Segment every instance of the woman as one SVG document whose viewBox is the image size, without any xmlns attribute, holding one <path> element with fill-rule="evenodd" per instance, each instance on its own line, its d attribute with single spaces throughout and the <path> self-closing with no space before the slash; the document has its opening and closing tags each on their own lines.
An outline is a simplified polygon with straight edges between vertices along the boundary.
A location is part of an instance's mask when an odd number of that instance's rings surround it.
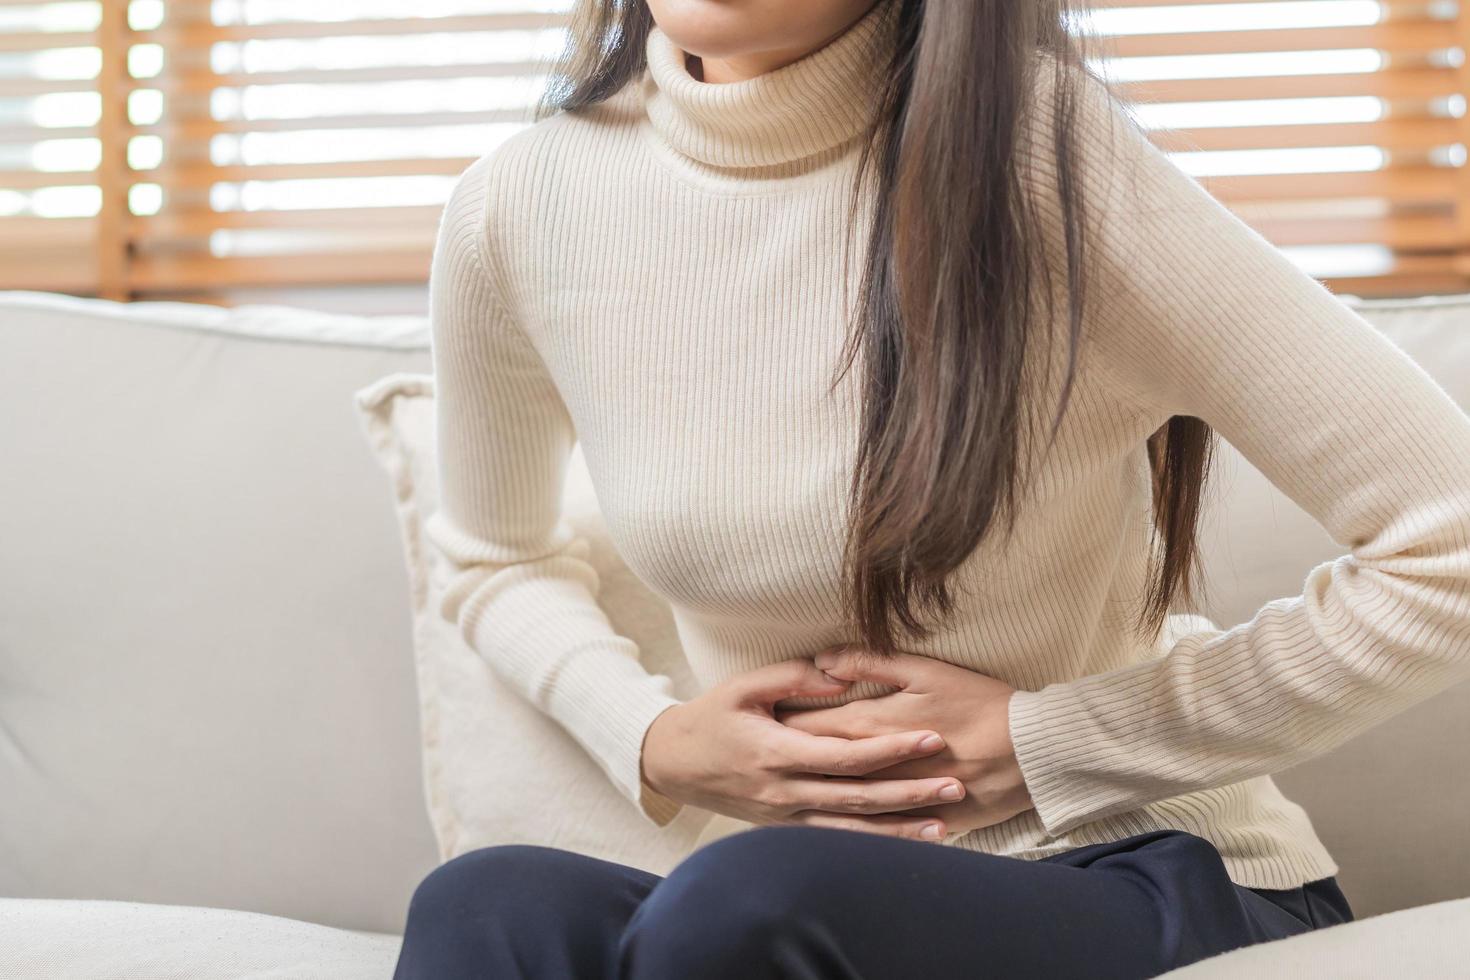
<svg viewBox="0 0 1470 980">
<path fill-rule="evenodd" d="M 1060 3 L 965 3 L 958 0 L 657 0 L 587 3 L 577 7 L 574 54 L 542 117 L 467 169 L 444 212 L 431 279 L 441 501 L 426 530 L 455 568 L 441 611 L 496 671 L 576 738 L 653 827 L 705 810 L 752 826 L 699 847 L 666 877 L 549 847 L 506 845 L 465 853 L 431 872 L 413 895 L 397 977 L 1145 977 L 1226 950 L 1352 919 L 1331 858 L 1304 813 L 1269 778 L 1470 675 L 1470 421 L 1415 363 L 1174 167 L 1085 68 Z M 1214 435 L 1218 431 L 1352 552 L 1309 571 L 1302 594 L 1268 602 L 1248 623 L 1162 639 L 1166 612 L 1190 600 L 1197 520 Z M 606 619 L 588 551 L 559 513 L 563 473 L 579 439 L 610 531 L 628 567 L 669 601 L 701 694 L 681 702 Z"/>
</svg>

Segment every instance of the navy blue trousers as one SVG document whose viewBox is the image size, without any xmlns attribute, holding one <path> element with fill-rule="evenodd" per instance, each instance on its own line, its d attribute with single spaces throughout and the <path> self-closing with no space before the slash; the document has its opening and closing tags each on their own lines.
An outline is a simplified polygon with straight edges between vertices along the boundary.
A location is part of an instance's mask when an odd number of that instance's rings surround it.
<svg viewBox="0 0 1470 980">
<path fill-rule="evenodd" d="M 429 873 L 412 895 L 394 980 L 461 980 L 465 978 L 585 980 L 859 980 L 974 980 L 978 978 L 1145 978 L 1227 950 L 1351 920 L 1354 915 L 1332 876 L 1284 890 L 1251 889 L 1231 882 L 1216 847 L 1204 838 L 1178 830 L 1149 832 L 1032 861 L 851 830 L 772 824 L 739 832 L 698 848 L 664 877 L 612 862 L 538 845 L 497 845 L 462 854 Z"/>
</svg>

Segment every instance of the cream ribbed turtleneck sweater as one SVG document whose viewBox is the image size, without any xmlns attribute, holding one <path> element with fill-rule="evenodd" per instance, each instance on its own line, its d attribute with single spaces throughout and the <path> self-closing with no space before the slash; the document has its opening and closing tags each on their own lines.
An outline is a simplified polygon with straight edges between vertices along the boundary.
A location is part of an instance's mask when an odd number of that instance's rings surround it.
<svg viewBox="0 0 1470 980">
<path fill-rule="evenodd" d="M 999 677 L 1016 687 L 1009 727 L 1036 808 L 946 844 L 1029 859 L 1157 828 L 1187 829 L 1216 843 L 1236 883 L 1282 889 L 1338 871 L 1302 808 L 1281 795 L 1269 775 L 1324 752 L 1470 674 L 1470 421 L 1417 364 L 1213 199 L 1095 91 L 1077 121 L 1089 160 L 1085 188 L 1101 216 L 1096 275 L 1074 400 L 1007 551 L 987 539 L 961 569 L 953 623 L 909 650 Z M 547 118 L 515 134 L 466 170 L 444 212 L 430 280 L 441 503 L 426 531 L 458 570 L 441 611 L 505 679 L 570 732 L 653 824 L 665 825 L 679 806 L 640 783 L 639 755 L 646 727 L 675 700 L 668 677 L 649 675 L 598 604 L 599 581 L 558 506 L 568 453 L 579 438 L 613 540 L 630 569 L 670 602 L 688 661 L 702 685 L 849 639 L 839 598 L 839 563 L 858 406 L 855 370 L 831 399 L 824 390 L 846 335 L 841 258 L 848 187 L 896 6 L 885 0 L 831 43 L 784 67 L 744 82 L 707 84 L 690 76 L 680 50 L 656 28 L 646 42 L 648 69 L 600 108 Z M 1205 419 L 1351 552 L 1305 571 L 1303 593 L 1270 601 L 1247 622 L 1150 647 L 1129 636 L 1149 556 L 1146 437 L 1175 413 Z M 1039 134 L 1033 176 L 1053 243 L 1061 230 Z M 790 704 L 835 704 L 892 690 L 864 681 L 842 695 Z"/>
</svg>

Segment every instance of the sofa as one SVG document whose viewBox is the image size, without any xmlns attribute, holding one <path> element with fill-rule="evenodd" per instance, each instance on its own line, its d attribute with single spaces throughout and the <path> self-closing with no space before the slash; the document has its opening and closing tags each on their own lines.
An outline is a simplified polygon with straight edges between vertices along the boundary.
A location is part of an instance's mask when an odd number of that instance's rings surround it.
<svg viewBox="0 0 1470 980">
<path fill-rule="evenodd" d="M 410 588 L 391 481 L 366 436 L 359 396 L 390 376 L 429 377 L 428 323 L 418 316 L 355 316 L 260 304 L 227 308 L 176 302 L 116 302 L 17 290 L 0 294 L 0 787 L 0 978 L 389 977 L 413 886 L 446 854 L 429 817 Z M 1173 972 L 1187 977 L 1470 975 L 1470 685 L 1460 685 L 1275 779 L 1309 814 L 1333 856 L 1359 921 L 1222 955 Z M 1225 443 L 1220 447 L 1202 531 L 1209 601 L 1199 612 L 1227 626 L 1247 619 L 1268 599 L 1299 593 L 1307 569 L 1345 551 Z M 1470 295 L 1378 300 L 1344 297 L 1430 372 L 1462 406 L 1470 406 Z"/>
</svg>

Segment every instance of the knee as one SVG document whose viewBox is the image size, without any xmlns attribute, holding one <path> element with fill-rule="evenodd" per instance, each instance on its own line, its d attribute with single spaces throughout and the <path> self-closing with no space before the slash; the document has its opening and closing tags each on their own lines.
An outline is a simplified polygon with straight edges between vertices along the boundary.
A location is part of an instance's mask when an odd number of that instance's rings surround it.
<svg viewBox="0 0 1470 980">
<path fill-rule="evenodd" d="M 752 917 L 768 911 L 809 908 L 814 900 L 825 899 L 835 876 L 831 874 L 833 861 L 838 859 L 832 848 L 848 842 L 847 833 L 830 829 L 785 825 L 762 826 L 717 840 L 693 852 L 670 873 L 660 890 L 729 908 L 738 916 Z"/>
<path fill-rule="evenodd" d="M 1228 880 L 1228 873 L 1223 857 L 1215 844 L 1204 837 L 1182 830 L 1165 831 L 1169 848 L 1186 858 L 1194 867 L 1211 872 L 1220 880 Z"/>
<path fill-rule="evenodd" d="M 461 854 L 436 867 L 416 887 L 409 904 L 407 931 L 442 934 L 480 929 L 486 920 L 511 915 L 519 908 L 526 908 L 527 891 L 543 887 L 554 877 L 564 851 L 536 845 L 509 844 L 484 847 Z"/>
<path fill-rule="evenodd" d="M 823 915 L 841 915 L 841 896 L 830 894 L 831 869 L 822 846 L 825 829 L 788 826 L 768 826 L 741 832 L 705 845 L 683 860 L 642 903 L 622 936 L 622 960 L 629 977 L 698 976 L 709 979 L 760 976 L 778 952 L 789 957 L 808 947 L 815 937 L 827 934 L 819 925 Z"/>
</svg>

